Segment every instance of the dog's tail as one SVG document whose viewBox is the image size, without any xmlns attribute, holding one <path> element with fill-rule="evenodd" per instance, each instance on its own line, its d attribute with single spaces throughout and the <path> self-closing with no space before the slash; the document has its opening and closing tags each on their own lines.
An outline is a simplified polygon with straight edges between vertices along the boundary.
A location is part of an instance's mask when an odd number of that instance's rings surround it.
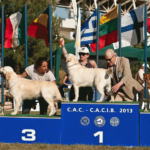
<svg viewBox="0 0 150 150">
<path fill-rule="evenodd" d="M 55 102 L 62 102 L 63 100 L 59 91 L 57 87 L 56 91 L 57 89 L 56 93 L 57 93 L 55 97 L 54 98 Z"/>
</svg>

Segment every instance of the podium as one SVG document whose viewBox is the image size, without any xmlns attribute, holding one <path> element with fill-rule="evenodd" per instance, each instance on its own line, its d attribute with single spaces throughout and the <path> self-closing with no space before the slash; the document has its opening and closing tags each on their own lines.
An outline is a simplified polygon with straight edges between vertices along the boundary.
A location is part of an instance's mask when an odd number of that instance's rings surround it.
<svg viewBox="0 0 150 150">
<path fill-rule="evenodd" d="M 140 146 L 150 146 L 150 139 L 149 141 L 150 132 L 149 127 L 150 129 L 150 112 L 144 113 L 146 112 L 140 112 Z"/>
<path fill-rule="evenodd" d="M 139 137 L 142 135 L 139 135 L 140 128 L 139 125 L 140 120 L 139 119 L 139 103 L 116 103 L 104 102 L 100 103 L 92 102 L 63 102 L 61 105 L 61 117 L 50 117 L 42 115 L 35 117 L 26 117 L 30 115 L 26 115 L 24 118 L 23 115 L 11 116 L 0 116 L 0 131 L 1 135 L 0 138 L 0 142 L 11 143 L 30 143 L 28 144 L 37 143 L 60 144 L 64 144 L 68 145 L 73 144 L 101 145 L 118 146 L 139 146 Z"/>
<path fill-rule="evenodd" d="M 61 128 L 61 119 L 60 117 L 54 118 L 46 118 L 42 117 L 42 118 L 17 117 L 8 117 L 6 116 L 2 117 L 1 115 L 0 120 L 0 132 L 1 134 L 0 138 L 0 142 L 9 143 L 26 143 L 30 144 L 35 143 L 41 143 L 56 144 L 60 144 Z"/>
<path fill-rule="evenodd" d="M 79 102 L 75 103 L 62 103 L 61 119 L 62 125 L 62 134 L 61 136 L 63 137 L 61 143 L 64 144 L 80 144 L 97 145 L 102 144 L 100 145 L 119 146 L 138 146 L 139 144 L 139 107 L 138 103 L 86 103 L 82 103 Z"/>
</svg>

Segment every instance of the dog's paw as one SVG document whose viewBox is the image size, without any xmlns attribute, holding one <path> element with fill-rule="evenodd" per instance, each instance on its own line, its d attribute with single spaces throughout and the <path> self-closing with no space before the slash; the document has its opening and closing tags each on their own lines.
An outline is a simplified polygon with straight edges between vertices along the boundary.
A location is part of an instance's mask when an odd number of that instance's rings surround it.
<svg viewBox="0 0 150 150">
<path fill-rule="evenodd" d="M 65 100 L 62 101 L 66 102 L 69 102 L 69 99 Z"/>
<path fill-rule="evenodd" d="M 17 113 L 16 112 L 12 112 L 11 115 L 16 115 Z"/>
<path fill-rule="evenodd" d="M 114 100 L 110 100 L 109 102 L 114 102 Z"/>
<path fill-rule="evenodd" d="M 53 116 L 56 115 L 56 109 L 54 109 L 54 111 L 49 114 L 49 116 Z"/>
<path fill-rule="evenodd" d="M 102 102 L 102 100 L 98 100 L 95 102 Z"/>
<path fill-rule="evenodd" d="M 75 99 L 72 101 L 77 102 L 77 100 Z"/>
</svg>

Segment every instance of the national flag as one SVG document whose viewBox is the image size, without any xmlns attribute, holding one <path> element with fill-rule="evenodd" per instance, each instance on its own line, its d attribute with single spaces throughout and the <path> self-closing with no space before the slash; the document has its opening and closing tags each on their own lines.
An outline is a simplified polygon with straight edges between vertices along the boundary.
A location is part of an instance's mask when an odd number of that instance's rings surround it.
<svg viewBox="0 0 150 150">
<path fill-rule="evenodd" d="M 127 47 L 125 46 L 135 45 L 142 42 L 145 38 L 144 29 L 144 6 L 145 5 L 141 6 L 136 9 L 130 11 L 123 16 L 121 20 L 121 47 Z M 113 44 L 114 48 L 114 49 L 118 49 L 119 47 L 119 42 Z"/>
<path fill-rule="evenodd" d="M 148 18 L 147 21 L 147 30 L 150 34 L 150 18 Z"/>
<path fill-rule="evenodd" d="M 118 6 L 116 6 L 116 7 L 104 15 L 100 18 L 99 33 L 99 49 L 103 49 L 102 48 L 111 44 L 117 41 L 118 40 L 117 35 L 118 37 Z M 91 44 L 90 45 L 92 52 L 95 52 L 96 50 L 96 41 Z"/>
<path fill-rule="evenodd" d="M 22 10 L 18 12 L 11 15 L 6 21 L 5 39 L 4 49 L 5 48 L 13 48 L 24 44 L 25 42 L 25 13 L 24 9 L 26 8 L 23 8 Z"/>
<path fill-rule="evenodd" d="M 75 54 L 77 58 L 79 58 L 79 54 L 78 54 L 80 47 L 80 40 L 81 36 L 80 35 L 81 23 L 80 18 L 81 20 L 80 15 L 80 9 L 79 7 L 78 16 L 78 20 L 77 24 L 76 35 L 75 46 L 76 50 Z"/>
<path fill-rule="evenodd" d="M 97 30 L 96 25 L 97 20 L 96 11 L 88 18 L 90 19 L 86 20 L 86 22 L 82 25 L 81 30 L 81 45 L 85 45 L 96 42 L 96 28 Z"/>
<path fill-rule="evenodd" d="M 45 43 L 48 47 L 49 45 L 49 39 L 48 41 L 49 37 L 49 8 L 47 8 L 42 14 L 31 23 L 28 29 L 28 35 L 38 39 L 44 39 L 45 41 Z"/>
</svg>

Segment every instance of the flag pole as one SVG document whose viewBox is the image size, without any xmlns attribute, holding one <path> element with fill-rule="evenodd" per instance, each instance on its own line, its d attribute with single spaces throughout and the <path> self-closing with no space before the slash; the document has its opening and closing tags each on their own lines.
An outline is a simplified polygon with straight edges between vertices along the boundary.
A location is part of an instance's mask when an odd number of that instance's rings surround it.
<svg viewBox="0 0 150 150">
<path fill-rule="evenodd" d="M 97 51 L 96 49 L 96 62 L 98 67 L 98 60 L 100 59 L 98 59 L 99 45 L 99 26 L 100 12 L 100 5 L 98 5 L 97 12 L 97 30 L 96 35 L 97 33 L 96 37 L 97 35 L 96 42 L 97 43 L 96 47 Z"/>
<path fill-rule="evenodd" d="M 2 5 L 2 19 L 1 23 L 2 29 L 1 27 L 2 35 L 2 48 L 1 46 L 2 50 L 2 67 L 4 67 L 4 5 Z M 4 113 L 4 78 L 5 77 L 1 76 L 1 94 L 2 92 L 1 97 L 2 106 L 1 109 L 3 115 Z"/>
<path fill-rule="evenodd" d="M 119 39 L 119 55 L 121 58 L 121 4 L 119 4 L 118 11 L 118 32 L 119 34 L 118 33 Z"/>
<path fill-rule="evenodd" d="M 145 8 L 144 13 L 145 19 L 144 21 L 145 25 L 144 23 L 145 29 L 145 73 L 147 73 L 147 6 L 145 3 Z M 147 84 L 145 81 L 145 89 L 144 87 L 145 93 L 145 99 L 147 99 Z"/>
<path fill-rule="evenodd" d="M 25 66 L 28 67 L 28 49 L 27 36 L 27 5 L 25 3 L 25 10 L 24 8 L 25 14 Z"/>
<path fill-rule="evenodd" d="M 49 5 L 49 21 L 48 19 L 49 23 L 49 36 L 50 50 L 50 70 L 53 71 L 52 57 L 52 22 L 51 9 L 51 5 Z"/>
<path fill-rule="evenodd" d="M 99 55 L 98 56 L 99 49 L 99 26 L 100 12 L 100 6 L 98 3 L 97 12 L 97 27 L 96 38 L 97 36 L 96 41 L 96 61 L 98 67 Z M 95 89 L 95 98 L 97 101 L 97 89 Z"/>
<path fill-rule="evenodd" d="M 25 21 L 25 67 L 28 67 L 28 49 L 27 36 L 27 7 L 26 3 L 24 7 L 25 19 L 24 17 Z M 22 106 L 22 110 L 24 110 L 24 102 L 23 100 Z"/>
</svg>

